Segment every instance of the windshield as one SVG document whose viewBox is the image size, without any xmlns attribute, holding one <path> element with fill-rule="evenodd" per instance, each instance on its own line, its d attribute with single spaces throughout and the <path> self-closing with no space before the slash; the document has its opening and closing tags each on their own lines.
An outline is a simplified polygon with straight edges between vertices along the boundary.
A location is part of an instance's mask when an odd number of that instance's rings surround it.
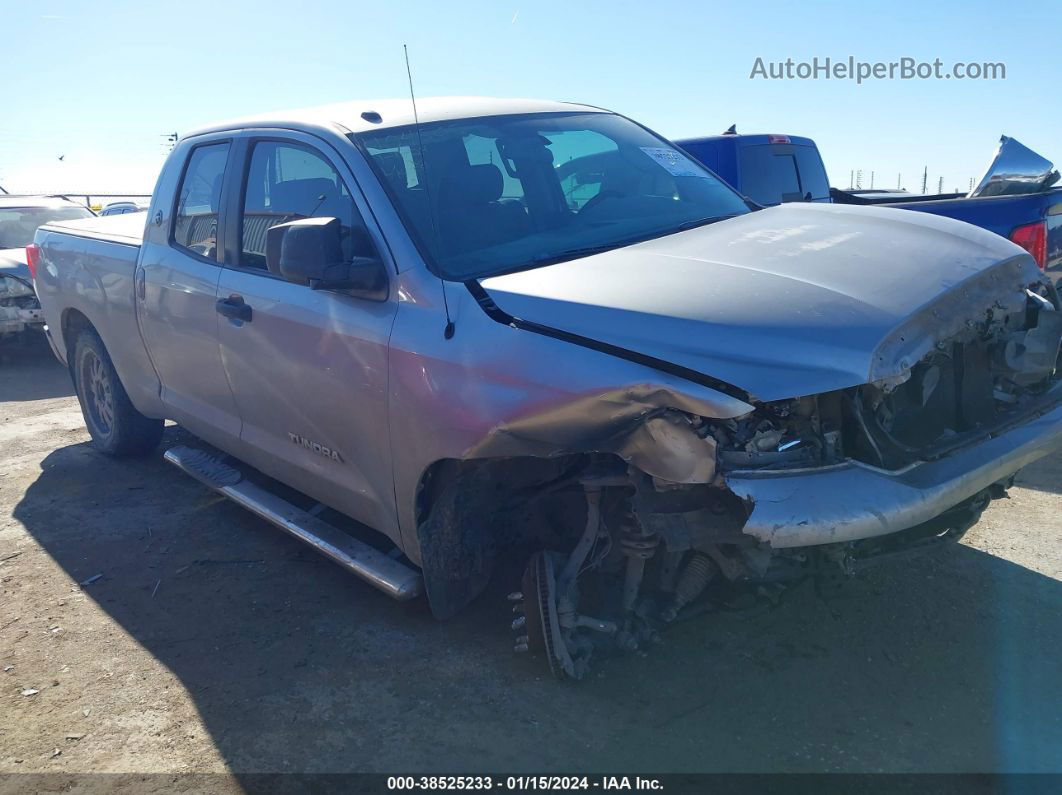
<svg viewBox="0 0 1062 795">
<path fill-rule="evenodd" d="M 421 124 L 420 138 L 412 125 L 356 135 L 424 252 L 444 278 L 463 280 L 541 265 L 676 232 L 684 228 L 749 212 L 745 202 L 731 189 L 676 148 L 627 119 L 608 113 L 551 113 L 492 117 Z"/>
<path fill-rule="evenodd" d="M 92 217 L 92 213 L 84 208 L 73 206 L 70 207 L 52 208 L 31 207 L 25 208 L 0 208 L 0 249 L 22 248 L 32 243 L 37 228 L 43 224 L 54 221 Z"/>
</svg>

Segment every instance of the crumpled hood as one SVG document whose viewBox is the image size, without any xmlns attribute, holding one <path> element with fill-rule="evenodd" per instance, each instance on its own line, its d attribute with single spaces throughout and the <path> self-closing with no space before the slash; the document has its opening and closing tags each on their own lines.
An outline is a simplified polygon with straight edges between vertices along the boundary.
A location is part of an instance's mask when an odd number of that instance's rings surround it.
<svg viewBox="0 0 1062 795">
<path fill-rule="evenodd" d="M 783 399 L 849 387 L 904 373 L 936 340 L 960 330 L 967 318 L 981 317 L 1000 295 L 1009 307 L 1025 300 L 1023 286 L 1041 277 L 1033 261 L 1022 249 L 993 233 L 953 219 L 895 209 L 804 203 L 788 204 L 624 248 L 547 267 L 486 279 L 481 283 L 502 310 L 514 316 L 671 362 L 740 387 L 761 400 Z"/>
<path fill-rule="evenodd" d="M 14 249 L 0 249 L 0 275 L 8 273 L 30 280 L 30 272 L 25 257 L 25 249 L 21 248 Z"/>
</svg>

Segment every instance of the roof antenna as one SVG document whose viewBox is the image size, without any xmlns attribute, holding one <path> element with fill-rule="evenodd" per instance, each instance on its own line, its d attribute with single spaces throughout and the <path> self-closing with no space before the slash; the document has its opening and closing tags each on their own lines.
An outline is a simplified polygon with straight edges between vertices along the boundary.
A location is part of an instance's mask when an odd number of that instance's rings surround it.
<svg viewBox="0 0 1062 795">
<path fill-rule="evenodd" d="M 434 207 L 431 196 L 427 162 L 420 129 L 407 46 L 403 43 L 403 48 L 413 110 L 416 134 L 421 163 L 424 174 L 425 192 L 428 203 L 429 217 L 437 249 L 441 251 L 439 234 L 434 215 Z M 455 325 L 450 315 L 448 304 L 445 279 L 439 277 L 441 287 L 446 319 L 446 325 L 444 329 L 444 338 L 448 340 L 454 336 L 455 330 Z"/>
</svg>

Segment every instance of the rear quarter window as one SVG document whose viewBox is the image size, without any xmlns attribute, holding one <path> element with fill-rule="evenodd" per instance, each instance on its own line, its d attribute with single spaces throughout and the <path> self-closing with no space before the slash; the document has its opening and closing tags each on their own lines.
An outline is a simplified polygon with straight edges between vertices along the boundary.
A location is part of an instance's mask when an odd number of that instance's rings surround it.
<svg viewBox="0 0 1062 795">
<path fill-rule="evenodd" d="M 207 259 L 217 260 L 217 235 L 223 177 L 228 158 L 229 142 L 197 146 L 192 150 L 187 162 L 179 190 L 173 228 L 173 241 L 175 245 Z"/>
</svg>

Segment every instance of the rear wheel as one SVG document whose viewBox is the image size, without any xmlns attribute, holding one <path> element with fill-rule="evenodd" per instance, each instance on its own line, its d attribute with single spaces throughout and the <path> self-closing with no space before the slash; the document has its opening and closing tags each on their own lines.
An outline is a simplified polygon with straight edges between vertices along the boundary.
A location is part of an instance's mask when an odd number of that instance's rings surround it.
<svg viewBox="0 0 1062 795">
<path fill-rule="evenodd" d="M 80 333 L 75 343 L 72 363 L 74 384 L 86 423 L 95 447 L 105 454 L 116 457 L 146 455 L 158 446 L 163 432 L 163 421 L 146 417 L 135 409 L 119 379 L 104 345 L 95 331 L 86 329 Z"/>
</svg>

